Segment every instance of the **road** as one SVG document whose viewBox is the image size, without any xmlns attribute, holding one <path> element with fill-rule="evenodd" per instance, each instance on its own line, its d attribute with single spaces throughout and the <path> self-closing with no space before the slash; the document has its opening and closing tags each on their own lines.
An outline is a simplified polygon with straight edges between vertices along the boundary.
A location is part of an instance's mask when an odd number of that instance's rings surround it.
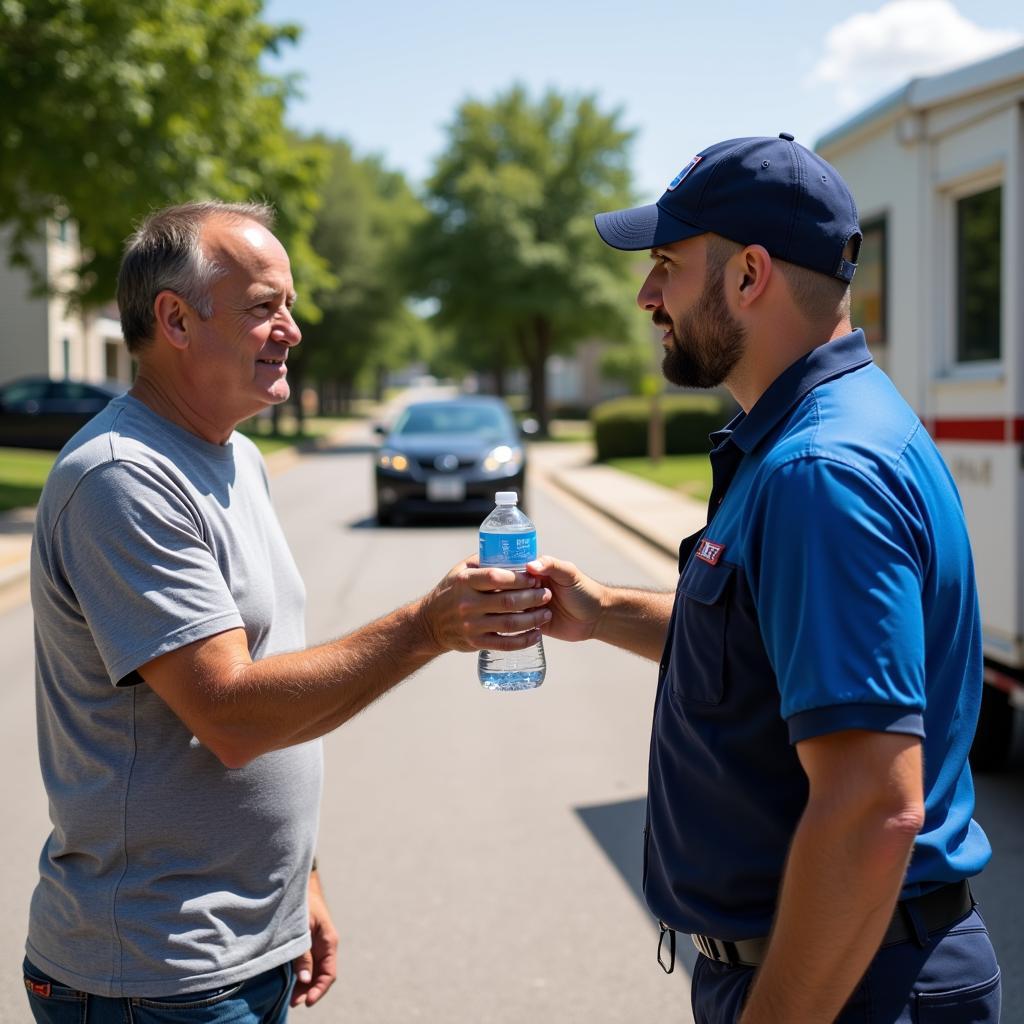
<svg viewBox="0 0 1024 1024">
<path fill-rule="evenodd" d="M 654 673 L 641 659 L 602 646 L 549 644 L 546 684 L 529 693 L 495 694 L 478 687 L 472 655 L 443 656 L 326 740 L 325 794 L 319 854 L 322 874 L 342 937 L 341 979 L 313 1019 L 363 1024 L 411 1021 L 502 1024 L 581 1022 L 689 1021 L 686 950 L 674 976 L 666 977 L 655 963 L 656 931 L 639 898 L 640 842 Z M 444 570 L 475 548 L 474 524 L 379 530 L 372 520 L 369 454 L 356 442 L 345 449 L 303 457 L 273 479 L 275 500 L 307 585 L 309 641 L 335 637 L 429 588 Z M 33 721 L 31 615 L 24 603 L 0 615 L 0 636 L 8 668 L 0 702 L 0 809 L 6 822 L 0 908 L 8 926 L 0 936 L 0 1022 L 26 1020 L 18 970 L 28 898 L 47 821 L 46 801 L 37 775 Z M 1016 966 L 1024 949 L 1018 924 L 1024 904 L 1024 761 L 1022 754 L 1014 774 L 979 779 L 979 816 L 998 848 L 993 864 L 976 886 L 997 937 L 1008 983 L 1004 1022 L 1024 1021 L 1024 998 Z M 673 580 L 672 562 L 535 479 L 531 484 L 530 511 L 540 530 L 542 549 L 558 553 L 608 581 L 661 587 Z"/>
</svg>

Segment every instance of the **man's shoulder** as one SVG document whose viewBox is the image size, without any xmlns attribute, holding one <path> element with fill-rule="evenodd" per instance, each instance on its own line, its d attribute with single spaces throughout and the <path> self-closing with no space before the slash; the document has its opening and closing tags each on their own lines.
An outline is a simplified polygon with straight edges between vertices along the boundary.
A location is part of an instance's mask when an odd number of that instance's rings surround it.
<svg viewBox="0 0 1024 1024">
<path fill-rule="evenodd" d="M 785 465 L 804 463 L 810 469 L 821 461 L 845 464 L 870 478 L 888 477 L 901 461 L 907 448 L 921 433 L 922 425 L 916 414 L 882 372 L 872 365 L 818 386 L 803 398 L 789 416 L 763 457 L 763 467 L 768 474 Z"/>
<path fill-rule="evenodd" d="M 57 516 L 86 479 L 96 486 L 105 486 L 109 489 L 130 488 L 141 472 L 154 472 L 165 461 L 172 467 L 174 461 L 161 447 L 158 436 L 147 430 L 146 418 L 138 416 L 130 401 L 122 397 L 111 402 L 67 443 L 54 462 L 39 502 L 39 513 L 44 517 Z"/>
</svg>

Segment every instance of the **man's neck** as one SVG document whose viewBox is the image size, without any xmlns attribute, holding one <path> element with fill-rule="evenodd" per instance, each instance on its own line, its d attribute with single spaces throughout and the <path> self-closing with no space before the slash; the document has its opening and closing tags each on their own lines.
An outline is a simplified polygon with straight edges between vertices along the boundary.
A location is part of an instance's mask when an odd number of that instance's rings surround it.
<svg viewBox="0 0 1024 1024">
<path fill-rule="evenodd" d="M 726 389 L 747 414 L 776 379 L 798 360 L 815 349 L 851 332 L 852 326 L 848 318 L 829 326 L 819 327 L 805 325 L 802 330 L 780 330 L 750 341 L 746 354 L 725 382 Z"/>
<path fill-rule="evenodd" d="M 177 393 L 141 367 L 129 393 L 132 397 L 141 402 L 158 415 L 208 442 L 215 444 L 225 444 L 234 429 L 234 425 L 215 424 L 185 400 Z"/>
</svg>

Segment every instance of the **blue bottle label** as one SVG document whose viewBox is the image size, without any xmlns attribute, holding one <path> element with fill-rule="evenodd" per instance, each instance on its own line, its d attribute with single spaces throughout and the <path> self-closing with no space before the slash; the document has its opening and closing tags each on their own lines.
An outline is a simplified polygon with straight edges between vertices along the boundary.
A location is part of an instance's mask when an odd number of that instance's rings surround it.
<svg viewBox="0 0 1024 1024">
<path fill-rule="evenodd" d="M 493 566 L 501 567 L 508 566 L 520 566 L 537 558 L 537 538 L 536 531 L 516 533 L 501 533 L 479 532 L 479 562 L 482 567 Z"/>
</svg>

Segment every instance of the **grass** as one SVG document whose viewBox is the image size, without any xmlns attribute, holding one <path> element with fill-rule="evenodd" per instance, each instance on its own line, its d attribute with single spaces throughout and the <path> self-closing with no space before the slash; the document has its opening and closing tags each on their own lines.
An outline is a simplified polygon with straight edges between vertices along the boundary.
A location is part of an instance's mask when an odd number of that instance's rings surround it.
<svg viewBox="0 0 1024 1024">
<path fill-rule="evenodd" d="M 56 456 L 56 452 L 11 448 L 0 448 L 0 511 L 36 505 L 45 482 Z"/>
<path fill-rule="evenodd" d="M 709 498 L 712 484 L 710 460 L 706 454 L 696 455 L 669 455 L 653 464 L 649 458 L 620 458 L 608 460 L 608 465 L 641 477 L 655 483 L 683 493 L 698 500 L 705 501 Z"/>
<path fill-rule="evenodd" d="M 15 448 L 0 448 L 0 511 L 36 505 L 49 472 L 58 452 Z M 260 432 L 252 419 L 242 427 L 265 455 L 322 436 L 346 421 L 339 418 L 317 418 L 307 418 L 304 432 L 300 435 L 286 433 L 275 435 Z M 295 425 L 285 422 L 285 430 Z"/>
</svg>

